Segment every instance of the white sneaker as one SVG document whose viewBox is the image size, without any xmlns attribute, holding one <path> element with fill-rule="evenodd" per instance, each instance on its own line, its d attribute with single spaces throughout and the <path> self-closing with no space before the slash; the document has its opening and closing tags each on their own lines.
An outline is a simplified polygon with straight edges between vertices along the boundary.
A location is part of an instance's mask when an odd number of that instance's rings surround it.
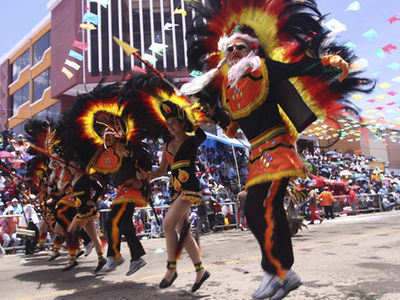
<svg viewBox="0 0 400 300">
<path fill-rule="evenodd" d="M 257 291 L 253 294 L 253 298 L 256 299 L 261 299 L 265 298 L 270 297 L 276 293 L 278 289 L 282 288 L 283 282 L 278 276 L 271 274 L 267 272 L 264 272 L 264 276 Z"/>
<path fill-rule="evenodd" d="M 119 265 L 121 265 L 124 261 L 125 260 L 121 257 L 117 260 L 113 259 L 115 258 L 111 256 L 107 258 L 107 262 L 105 266 L 102 269 L 102 271 L 107 272 L 109 272 L 113 270 Z"/>
<path fill-rule="evenodd" d="M 140 258 L 139 259 L 135 261 L 131 261 L 130 264 L 128 272 L 127 271 L 126 276 L 128 276 L 134 273 L 144 266 L 147 262 L 144 259 Z"/>
<path fill-rule="evenodd" d="M 94 247 L 94 245 L 93 241 L 90 241 L 85 247 L 85 252 L 84 256 L 86 257 L 89 256 L 92 251 Z"/>
<path fill-rule="evenodd" d="M 3 247 L 0 245 L 0 257 L 3 257 L 6 253 Z"/>
<path fill-rule="evenodd" d="M 278 300 L 282 299 L 288 295 L 290 291 L 297 289 L 304 282 L 302 282 L 300 277 L 298 274 L 291 270 L 289 270 L 284 280 L 283 279 L 283 284 L 281 288 L 269 299 L 274 300 Z"/>
</svg>

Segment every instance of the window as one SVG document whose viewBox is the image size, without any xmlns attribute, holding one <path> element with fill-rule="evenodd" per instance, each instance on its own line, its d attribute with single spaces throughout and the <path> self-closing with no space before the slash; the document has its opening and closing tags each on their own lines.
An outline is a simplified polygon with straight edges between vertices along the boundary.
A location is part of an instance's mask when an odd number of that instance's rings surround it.
<svg viewBox="0 0 400 300">
<path fill-rule="evenodd" d="M 154 38 L 154 42 L 159 43 L 163 43 L 163 28 L 166 23 L 171 23 L 171 13 L 177 8 L 181 8 L 182 0 L 173 0 L 169 1 L 165 0 L 158 1 L 150 0 L 126 0 L 124 1 L 110 0 L 111 12 L 111 20 L 109 20 L 109 10 L 104 8 L 93 2 L 90 3 L 90 11 L 101 16 L 101 23 L 98 29 L 90 32 L 90 36 L 91 50 L 88 54 L 91 60 L 91 64 L 90 68 L 92 76 L 107 75 L 118 75 L 123 71 L 129 71 L 131 68 L 131 57 L 123 54 L 123 65 L 121 70 L 120 61 L 120 48 L 113 40 L 109 45 L 111 36 L 115 36 L 127 43 L 140 50 L 142 56 L 145 54 L 152 54 L 152 51 L 148 49 L 152 43 L 151 33 L 153 29 Z M 162 72 L 167 71 L 172 72 L 176 71 L 174 59 L 176 58 L 177 62 L 177 70 L 186 70 L 185 63 L 185 32 L 183 26 L 185 21 L 186 28 L 190 28 L 193 16 L 190 12 L 184 17 L 178 14 L 174 15 L 175 23 L 175 50 L 173 46 L 174 43 L 172 30 L 164 30 L 165 42 L 168 46 L 165 51 L 165 58 L 159 54 L 154 54 L 157 59 L 156 68 Z M 135 58 L 134 64 L 141 67 L 142 63 Z M 130 30 L 131 26 L 133 31 L 131 40 Z M 101 36 L 101 44 L 98 46 L 99 38 Z M 109 52 L 110 46 L 112 50 L 112 56 Z M 164 68 L 164 58 L 166 61 L 166 68 Z M 143 20 L 142 25 L 140 22 L 142 14 Z M 153 18 L 153 24 L 151 24 L 151 15 Z M 121 19 L 118 13 L 121 11 Z M 111 69 L 110 66 L 110 55 L 111 57 Z M 129 10 L 131 4 L 133 9 Z"/>
<path fill-rule="evenodd" d="M 19 107 L 30 100 L 30 92 L 29 94 L 30 87 L 29 83 L 25 85 L 20 89 L 12 95 L 12 103 L 13 115 L 16 115 Z"/>
<path fill-rule="evenodd" d="M 35 115 L 34 118 L 37 119 L 43 120 L 48 119 L 57 120 L 59 116 L 59 106 L 60 108 L 59 101 L 51 106 Z"/>
<path fill-rule="evenodd" d="M 42 73 L 33 80 L 33 102 L 37 101 L 38 100 L 43 97 L 43 93 L 50 85 L 50 69 L 48 69 Z"/>
<path fill-rule="evenodd" d="M 26 123 L 27 125 L 28 121 L 27 120 L 22 123 L 12 128 L 12 132 L 16 135 L 21 134 L 26 134 L 25 130 L 24 128 Z"/>
<path fill-rule="evenodd" d="M 33 47 L 33 65 L 34 65 L 40 61 L 43 57 L 44 52 L 50 47 L 50 31 L 49 31 L 36 42 Z"/>
<path fill-rule="evenodd" d="M 18 77 L 19 73 L 27 66 L 30 65 L 30 49 L 29 49 L 26 51 L 12 64 L 13 80 L 14 82 Z"/>
</svg>

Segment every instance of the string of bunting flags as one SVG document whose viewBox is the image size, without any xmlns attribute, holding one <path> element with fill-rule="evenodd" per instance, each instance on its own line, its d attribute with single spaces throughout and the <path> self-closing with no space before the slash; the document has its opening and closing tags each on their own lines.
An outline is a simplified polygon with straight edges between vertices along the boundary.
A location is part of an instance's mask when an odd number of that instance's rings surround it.
<svg viewBox="0 0 400 300">
<path fill-rule="evenodd" d="M 351 50 L 356 48 L 359 43 L 367 43 L 370 47 L 360 46 L 358 50 L 368 48 L 371 53 L 365 54 L 351 65 L 351 71 L 366 71 L 367 67 L 373 68 L 368 74 L 377 79 L 377 84 L 374 93 L 370 95 L 363 95 L 355 93 L 351 96 L 354 104 L 362 108 L 362 114 L 365 122 L 361 124 L 356 120 L 347 117 L 340 121 L 342 129 L 342 139 L 349 141 L 359 141 L 368 136 L 371 141 L 375 141 L 400 143 L 400 119 L 399 110 L 400 106 L 399 93 L 400 74 L 388 78 L 383 76 L 400 70 L 400 61 L 397 61 L 399 40 L 388 41 L 386 37 L 386 32 L 391 31 L 395 32 L 400 24 L 400 12 L 393 15 L 391 11 L 386 11 L 384 17 L 379 17 L 380 26 L 375 28 L 368 27 L 361 29 L 353 40 L 346 40 L 345 46 Z M 361 14 L 368 4 L 366 0 L 361 0 L 341 5 L 341 10 L 345 14 L 330 14 L 336 18 L 325 19 L 324 25 L 335 34 L 345 35 L 348 28 L 352 32 L 356 31 L 351 22 L 357 14 Z M 88 49 L 88 44 L 75 38 L 61 71 L 70 79 L 74 76 L 74 72 L 79 71 L 82 65 L 84 54 Z M 158 34 L 154 41 L 141 56 L 143 60 L 155 66 L 159 58 L 164 56 L 169 46 L 159 42 Z M 312 136 L 322 139 L 328 139 L 337 136 L 337 132 L 333 132 L 326 123 L 318 121 L 303 132 L 302 136 Z M 99 16 L 91 12 L 88 7 L 82 17 L 82 21 L 78 30 L 96 30 L 99 23 Z M 180 24 L 172 24 L 169 19 L 162 27 L 164 31 L 169 31 Z M 179 6 L 173 10 L 173 14 L 187 16 L 187 11 Z M 89 0 L 97 3 L 107 9 L 111 0 Z M 139 50 L 124 42 L 124 50 L 129 56 L 129 51 L 135 52 Z M 202 75 L 202 71 L 194 70 L 189 74 L 194 78 Z M 133 70 L 143 70 L 136 65 Z M 374 63 L 375 59 L 379 59 L 379 64 Z"/>
<path fill-rule="evenodd" d="M 352 102 L 359 107 L 362 118 L 361 124 L 357 125 L 358 120 L 345 117 L 340 122 L 342 130 L 341 140 L 352 142 L 360 141 L 374 143 L 380 142 L 386 145 L 390 143 L 400 144 L 400 85 L 400 77 L 398 73 L 400 69 L 399 53 L 400 41 L 396 33 L 400 28 L 400 13 L 394 1 L 390 1 L 377 12 L 371 13 L 371 9 L 375 4 L 367 0 L 360 0 L 340 3 L 322 2 L 318 4 L 331 13 L 322 24 L 343 40 L 345 46 L 351 50 L 357 49 L 357 53 L 361 56 L 351 66 L 351 71 L 361 71 L 367 73 L 369 77 L 376 80 L 376 86 L 370 95 L 355 93 L 351 95 Z M 316 122 L 304 132 L 302 136 L 311 136 L 315 138 L 329 140 L 334 131 L 321 122 Z M 367 21 L 361 23 L 366 26 L 360 26 L 360 21 Z"/>
<path fill-rule="evenodd" d="M 74 39 L 72 46 L 77 49 L 70 50 L 61 70 L 70 80 L 74 75 L 73 70 L 79 71 L 81 66 L 80 62 L 82 62 L 84 58 L 84 52 L 88 50 L 88 44 L 84 42 Z M 89 11 L 87 11 L 83 16 L 78 32 L 81 30 L 96 30 L 99 22 L 99 16 Z M 153 42 L 147 49 L 162 57 L 169 45 Z M 157 56 L 147 53 L 142 55 L 143 60 L 147 61 L 154 66 L 158 60 Z M 173 24 L 167 21 L 162 28 L 166 31 L 171 31 L 174 26 L 179 26 L 179 24 Z M 107 8 L 109 4 L 109 0 L 90 0 L 90 2 L 96 2 L 105 8 Z M 173 12 L 174 15 L 179 14 L 186 16 L 188 12 L 181 8 L 176 8 Z M 134 52 L 139 51 L 128 44 L 124 43 L 125 47 L 129 47 L 132 49 L 123 49 L 128 53 L 129 51 Z M 203 72 L 199 71 L 194 71 L 189 74 L 194 77 L 200 76 Z M 75 51 L 80 49 L 81 53 Z"/>
</svg>

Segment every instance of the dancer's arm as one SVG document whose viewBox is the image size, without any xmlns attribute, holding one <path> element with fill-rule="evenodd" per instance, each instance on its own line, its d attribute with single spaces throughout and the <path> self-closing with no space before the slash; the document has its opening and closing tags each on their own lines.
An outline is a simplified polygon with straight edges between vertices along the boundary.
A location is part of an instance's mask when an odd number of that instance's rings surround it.
<svg viewBox="0 0 400 300">
<path fill-rule="evenodd" d="M 338 55 L 327 55 L 320 58 L 307 58 L 299 62 L 291 63 L 284 63 L 269 59 L 266 59 L 268 71 L 270 75 L 269 77 L 271 81 L 286 79 L 293 77 L 304 76 L 315 76 L 323 74 L 325 72 L 337 72 L 338 76 L 341 71 L 341 74 L 338 80 L 341 82 L 346 78 L 349 73 L 349 67 L 347 62 Z"/>
</svg>

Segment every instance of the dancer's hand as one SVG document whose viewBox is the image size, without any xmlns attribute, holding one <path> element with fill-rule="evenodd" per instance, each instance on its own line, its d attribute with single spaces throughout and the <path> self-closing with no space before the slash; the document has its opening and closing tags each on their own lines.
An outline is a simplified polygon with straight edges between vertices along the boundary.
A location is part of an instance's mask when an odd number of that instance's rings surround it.
<svg viewBox="0 0 400 300">
<path fill-rule="evenodd" d="M 340 83 L 341 82 L 348 76 L 350 69 L 348 63 L 338 55 L 327 55 L 323 57 L 322 56 L 321 61 L 324 66 L 329 65 L 333 67 L 336 67 L 341 69 L 342 73 L 338 79 Z"/>
</svg>

